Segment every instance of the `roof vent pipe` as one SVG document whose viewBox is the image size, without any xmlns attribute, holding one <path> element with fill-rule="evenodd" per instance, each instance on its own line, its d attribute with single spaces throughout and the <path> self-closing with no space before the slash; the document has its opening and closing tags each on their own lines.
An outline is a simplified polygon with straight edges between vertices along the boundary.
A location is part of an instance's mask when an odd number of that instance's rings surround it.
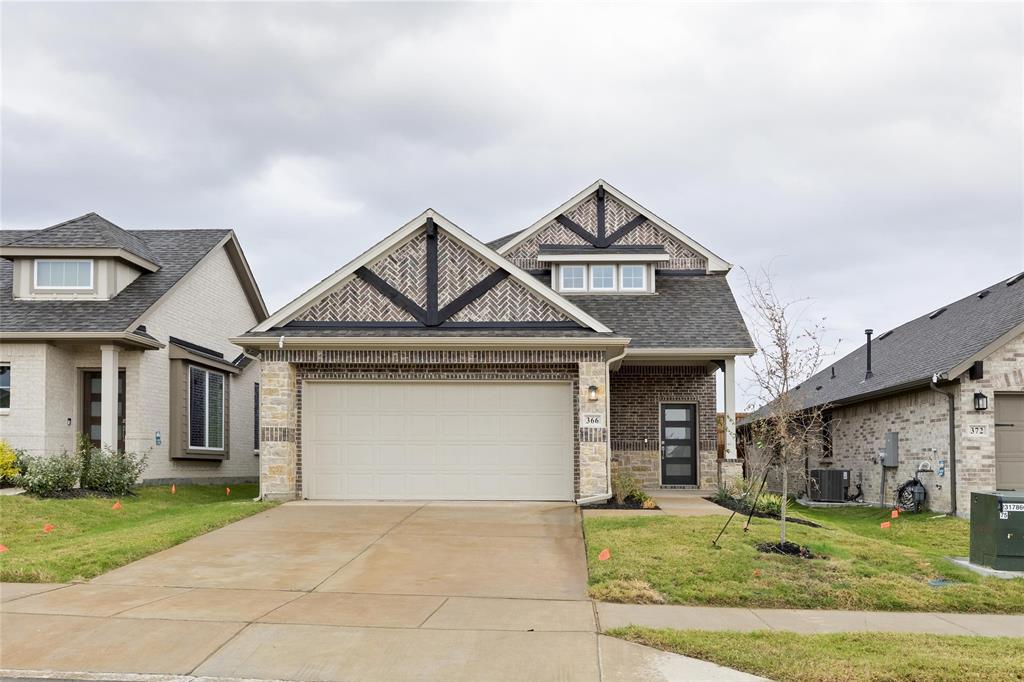
<svg viewBox="0 0 1024 682">
<path fill-rule="evenodd" d="M 865 332 L 867 341 L 866 344 L 866 370 L 865 379 L 870 379 L 873 375 L 872 370 L 871 351 L 872 345 L 871 345 L 873 329 L 866 329 Z"/>
</svg>

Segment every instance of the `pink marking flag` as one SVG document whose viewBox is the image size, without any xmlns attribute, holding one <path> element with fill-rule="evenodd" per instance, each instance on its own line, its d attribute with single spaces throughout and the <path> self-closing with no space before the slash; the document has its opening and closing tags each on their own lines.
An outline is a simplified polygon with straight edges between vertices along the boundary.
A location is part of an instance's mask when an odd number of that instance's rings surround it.
<svg viewBox="0 0 1024 682">
<path fill-rule="evenodd" d="M 607 547 L 599 553 L 598 558 L 601 561 L 606 561 L 610 559 L 611 555 L 610 551 Z"/>
</svg>

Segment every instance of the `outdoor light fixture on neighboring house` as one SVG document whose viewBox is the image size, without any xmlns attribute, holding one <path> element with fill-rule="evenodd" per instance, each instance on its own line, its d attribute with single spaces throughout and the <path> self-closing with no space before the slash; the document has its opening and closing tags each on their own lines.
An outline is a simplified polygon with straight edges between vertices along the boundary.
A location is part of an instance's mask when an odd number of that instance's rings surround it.
<svg viewBox="0 0 1024 682">
<path fill-rule="evenodd" d="M 988 399 L 985 394 L 977 391 L 974 395 L 974 406 L 975 410 L 982 411 L 988 409 Z"/>
<path fill-rule="evenodd" d="M 590 385 L 588 388 L 588 401 L 598 401 L 598 387 L 595 385 Z"/>
</svg>

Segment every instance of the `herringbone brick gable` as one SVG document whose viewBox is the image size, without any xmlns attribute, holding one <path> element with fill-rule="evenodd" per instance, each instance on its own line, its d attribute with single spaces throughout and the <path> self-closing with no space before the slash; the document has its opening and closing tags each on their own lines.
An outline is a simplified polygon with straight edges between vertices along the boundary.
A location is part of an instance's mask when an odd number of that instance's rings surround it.
<svg viewBox="0 0 1024 682">
<path fill-rule="evenodd" d="M 441 230 L 438 236 L 438 306 L 443 307 L 497 269 L 487 261 L 472 252 Z"/>
<path fill-rule="evenodd" d="M 670 261 L 658 264 L 658 269 L 676 270 L 687 269 L 706 269 L 708 260 L 649 220 L 616 241 L 616 245 L 663 245 L 670 256 Z M 528 270 L 547 268 L 537 260 L 540 244 L 586 246 L 587 242 L 581 237 L 557 222 L 553 221 L 506 253 L 505 257 L 518 266 Z M 565 212 L 566 216 L 592 234 L 597 233 L 597 203 L 595 195 L 590 195 Z M 636 212 L 610 196 L 606 196 L 606 233 L 610 234 L 637 216 Z"/>
<path fill-rule="evenodd" d="M 426 306 L 426 239 L 424 231 L 418 231 L 409 239 L 373 262 L 367 267 L 421 307 Z"/>
<path fill-rule="evenodd" d="M 542 322 L 565 321 L 571 319 L 555 307 L 532 292 L 519 282 L 508 277 L 498 284 L 453 317 L 452 321 L 465 322 Z"/>
<path fill-rule="evenodd" d="M 298 321 L 379 322 L 414 322 L 415 318 L 357 275 L 354 275 L 294 318 Z M 510 277 L 500 282 L 450 319 L 454 322 L 535 322 L 568 321 L 572 319 L 517 280 Z M 442 308 L 495 271 L 496 267 L 441 229 L 438 233 L 438 305 Z M 373 262 L 368 268 L 404 295 L 422 307 L 426 305 L 426 239 L 423 230 Z"/>
<path fill-rule="evenodd" d="M 411 315 L 390 301 L 373 287 L 356 275 L 331 291 L 319 301 L 297 315 L 294 320 L 300 321 L 405 322 L 416 321 Z"/>
</svg>

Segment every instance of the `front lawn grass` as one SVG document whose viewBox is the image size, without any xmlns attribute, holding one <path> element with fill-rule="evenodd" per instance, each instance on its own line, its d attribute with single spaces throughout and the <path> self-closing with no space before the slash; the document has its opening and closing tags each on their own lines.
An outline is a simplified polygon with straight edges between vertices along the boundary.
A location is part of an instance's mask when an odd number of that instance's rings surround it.
<svg viewBox="0 0 1024 682">
<path fill-rule="evenodd" d="M 999 681 L 1024 679 L 1024 649 L 1020 639 L 970 636 L 946 636 L 922 634 L 857 633 L 805 635 L 765 630 L 747 633 L 697 630 L 657 630 L 632 626 L 610 631 L 606 634 L 660 649 L 708 661 L 772 679 L 796 682 L 866 682 L 902 680 L 954 681 L 973 680 Z"/>
<path fill-rule="evenodd" d="M 883 530 L 859 508 L 849 519 L 837 520 L 849 510 L 828 510 L 830 514 L 806 515 L 825 525 L 819 528 L 787 523 L 787 539 L 810 547 L 813 552 L 829 558 L 810 560 L 758 552 L 754 544 L 778 540 L 778 521 L 754 518 L 749 533 L 741 531 L 743 518 L 737 517 L 719 542 L 721 550 L 710 545 L 724 523 L 725 517 L 585 517 L 591 597 L 598 600 L 641 603 L 659 601 L 676 604 L 746 607 L 998 613 L 1024 613 L 1024 580 L 1004 580 L 983 577 L 943 559 L 944 555 L 963 553 L 961 535 L 967 532 L 964 522 L 953 519 L 904 516 L 893 521 L 893 528 Z M 598 561 L 600 550 L 610 548 L 611 559 Z M 929 585 L 934 579 L 943 579 L 953 584 Z"/>
<path fill-rule="evenodd" d="M 901 513 L 896 520 L 891 518 L 891 509 L 875 507 L 813 508 L 791 505 L 791 509 L 796 515 L 828 527 L 839 528 L 869 538 L 883 537 L 890 542 L 915 549 L 937 557 L 968 557 L 970 526 L 968 520 L 930 512 L 911 513 Z M 880 523 L 889 521 L 893 524 L 880 536 Z"/>
<path fill-rule="evenodd" d="M 137 488 L 137 495 L 120 498 L 122 509 L 112 510 L 115 499 L 93 497 L 73 499 L 42 499 L 26 495 L 0 496 L 0 543 L 8 548 L 0 557 L 0 582 L 64 582 L 92 577 L 271 507 L 274 503 L 251 501 L 259 492 L 256 484 L 232 485 L 229 497 L 224 486 L 200 485 L 181 485 L 172 496 L 170 486 Z M 52 523 L 53 531 L 44 534 L 43 527 Z"/>
</svg>

